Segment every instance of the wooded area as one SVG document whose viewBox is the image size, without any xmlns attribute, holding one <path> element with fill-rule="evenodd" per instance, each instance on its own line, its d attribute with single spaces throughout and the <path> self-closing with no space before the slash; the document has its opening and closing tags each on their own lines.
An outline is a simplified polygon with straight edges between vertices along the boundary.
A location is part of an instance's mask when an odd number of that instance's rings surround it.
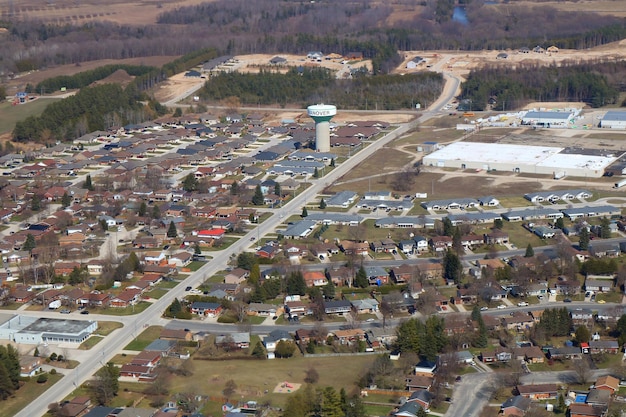
<svg viewBox="0 0 626 417">
<path fill-rule="evenodd" d="M 242 0 L 217 1 L 178 9 L 162 14 L 157 25 L 139 27 L 119 25 L 104 21 L 77 25 L 52 25 L 34 21 L 4 22 L 9 31 L 0 42 L 0 72 L 26 71 L 52 65 L 68 64 L 94 60 L 163 55 L 180 55 L 206 47 L 215 48 L 224 54 L 271 53 L 306 53 L 312 50 L 344 54 L 351 51 L 363 52 L 365 58 L 373 58 L 375 71 L 385 73 L 399 60 L 395 50 L 420 50 L 449 49 L 454 50 L 513 49 L 538 45 L 583 49 L 626 38 L 626 25 L 621 19 L 592 13 L 564 12 L 545 6 L 520 6 L 508 3 L 505 7 L 488 6 L 479 1 L 472 1 L 465 7 L 469 25 L 450 20 L 450 2 L 446 0 L 404 0 L 401 7 L 414 7 L 422 12 L 409 13 L 402 19 L 390 18 L 394 10 L 392 5 L 332 0 L 314 3 L 268 0 L 250 2 Z"/>
<path fill-rule="evenodd" d="M 427 73 L 400 75 L 382 75 L 374 77 L 357 76 L 351 80 L 336 80 L 327 70 L 302 68 L 301 70 L 293 69 L 286 74 L 263 71 L 259 74 L 249 74 L 235 73 L 221 74 L 212 78 L 201 91 L 200 96 L 207 101 L 217 101 L 233 96 L 238 97 L 243 105 L 283 105 L 292 104 L 304 107 L 311 102 L 330 102 L 345 109 L 384 109 L 388 110 L 414 108 L 415 103 L 429 104 L 439 95 L 443 86 L 443 79 L 440 73 Z"/>
<path fill-rule="evenodd" d="M 490 99 L 495 102 L 493 109 L 503 111 L 516 109 L 531 101 L 569 101 L 586 102 L 594 108 L 617 102 L 619 92 L 625 87 L 623 80 L 626 75 L 626 62 L 600 61 L 591 63 L 544 67 L 531 64 L 521 64 L 514 68 L 505 65 L 488 67 L 472 71 L 462 87 L 461 99 L 471 101 L 471 110 L 485 110 Z"/>
</svg>

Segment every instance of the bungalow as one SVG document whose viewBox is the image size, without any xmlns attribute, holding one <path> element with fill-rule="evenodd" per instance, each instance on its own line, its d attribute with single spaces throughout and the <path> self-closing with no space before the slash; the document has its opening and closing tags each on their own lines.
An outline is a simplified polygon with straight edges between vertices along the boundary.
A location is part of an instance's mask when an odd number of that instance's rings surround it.
<svg viewBox="0 0 626 417">
<path fill-rule="evenodd" d="M 307 287 L 319 287 L 323 286 L 327 284 L 327 279 L 324 272 L 318 271 L 306 271 L 302 273 L 302 275 Z"/>
<path fill-rule="evenodd" d="M 41 369 L 41 366 L 43 362 L 42 358 L 38 357 L 30 356 L 22 356 L 19 358 L 20 370 L 20 377 L 31 377 L 38 373 Z"/>
<path fill-rule="evenodd" d="M 373 313 L 377 312 L 379 309 L 379 302 L 373 298 L 363 299 L 354 300 L 350 301 L 353 308 L 358 314 Z"/>
<path fill-rule="evenodd" d="M 548 357 L 551 359 L 581 359 L 583 355 L 580 347 L 568 346 L 557 348 L 548 348 Z"/>
<path fill-rule="evenodd" d="M 134 305 L 141 299 L 141 289 L 124 289 L 120 294 L 115 297 L 111 298 L 109 303 L 110 307 L 124 308 L 129 306 Z"/>
<path fill-rule="evenodd" d="M 599 406 L 594 406 L 587 404 L 582 404 L 574 403 L 569 406 L 569 417 L 601 417 L 605 415 L 605 407 Z"/>
<path fill-rule="evenodd" d="M 345 330 L 337 330 L 333 332 L 335 337 L 341 345 L 351 345 L 360 340 L 364 340 L 366 337 L 365 331 L 361 329 L 347 329 Z"/>
<path fill-rule="evenodd" d="M 211 317 L 215 317 L 220 314 L 222 310 L 222 306 L 218 303 L 202 302 L 196 301 L 192 303 L 191 308 L 192 313 L 205 316 Z"/>
<path fill-rule="evenodd" d="M 423 360 L 416 364 L 414 370 L 415 375 L 434 376 L 436 372 L 437 367 L 437 363 L 435 362 Z"/>
<path fill-rule="evenodd" d="M 524 397 L 533 400 L 540 400 L 553 399 L 557 398 L 558 394 L 558 388 L 556 384 L 535 384 L 531 385 L 519 385 L 516 387 L 519 394 Z"/>
<path fill-rule="evenodd" d="M 500 230 L 496 229 L 491 232 L 484 234 L 483 237 L 484 243 L 488 245 L 493 245 L 497 244 L 501 245 L 509 243 L 509 234 Z"/>
<path fill-rule="evenodd" d="M 587 291 L 604 292 L 608 292 L 612 291 L 613 287 L 613 276 L 603 277 L 597 276 L 587 276 L 585 280 L 585 290 Z M 609 278 L 607 279 L 599 279 L 601 278 Z"/>
<path fill-rule="evenodd" d="M 139 366 L 156 367 L 159 363 L 162 357 L 162 353 L 155 351 L 147 351 L 143 350 L 138 354 L 131 360 L 130 364 Z"/>
<path fill-rule="evenodd" d="M 429 241 L 429 247 L 436 252 L 443 252 L 448 248 L 452 247 L 453 239 L 449 236 L 434 236 Z"/>
<path fill-rule="evenodd" d="M 606 353 L 617 354 L 620 350 L 618 342 L 615 340 L 591 340 L 589 344 L 590 353 L 594 354 L 601 353 Z"/>
<path fill-rule="evenodd" d="M 241 268 L 235 268 L 225 275 L 224 279 L 224 283 L 229 284 L 240 284 L 246 281 L 246 280 L 249 275 L 249 271 L 245 269 Z"/>
<path fill-rule="evenodd" d="M 431 280 L 434 279 L 441 279 L 443 276 L 443 265 L 438 262 L 425 262 L 417 264 L 417 271 L 420 277 Z"/>
<path fill-rule="evenodd" d="M 619 379 L 609 375 L 605 376 L 602 376 L 597 379 L 594 386 L 596 390 L 608 390 L 612 394 L 619 390 L 620 386 L 620 381 Z"/>
<path fill-rule="evenodd" d="M 323 301 L 324 309 L 325 314 L 337 314 L 342 315 L 350 312 L 352 307 L 350 301 L 346 300 L 334 300 L 330 301 Z"/>
<path fill-rule="evenodd" d="M 522 416 L 530 409 L 531 400 L 520 395 L 509 398 L 501 405 L 501 411 L 500 411 L 503 416 Z"/>
<path fill-rule="evenodd" d="M 250 303 L 248 306 L 248 314 L 253 315 L 267 317 L 271 317 L 277 315 L 277 307 L 276 305 L 261 303 Z"/>
<path fill-rule="evenodd" d="M 240 349 L 246 349 L 250 347 L 250 332 L 236 332 L 225 335 L 220 335 L 216 336 L 215 343 L 218 347 L 227 348 L 231 345 Z"/>
<path fill-rule="evenodd" d="M 406 377 L 406 390 L 410 392 L 421 390 L 429 390 L 433 383 L 434 378 L 432 376 L 416 375 L 411 375 Z"/>
</svg>

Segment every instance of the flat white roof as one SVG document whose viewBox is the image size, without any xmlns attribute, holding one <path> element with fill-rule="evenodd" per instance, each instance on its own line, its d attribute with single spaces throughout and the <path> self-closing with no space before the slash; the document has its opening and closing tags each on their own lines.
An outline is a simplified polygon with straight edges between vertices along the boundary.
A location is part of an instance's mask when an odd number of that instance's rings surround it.
<svg viewBox="0 0 626 417">
<path fill-rule="evenodd" d="M 540 162 L 553 155 L 558 154 L 564 148 L 536 146 L 531 146 L 508 144 L 499 144 L 468 142 L 455 142 L 427 156 L 428 160 L 448 160 L 471 161 L 487 163 L 535 164 Z"/>
<path fill-rule="evenodd" d="M 543 161 L 537 164 L 539 166 L 551 167 L 555 168 L 570 169 L 574 168 L 579 169 L 584 169 L 596 171 L 597 170 L 602 170 L 616 159 L 616 157 L 595 156 L 578 154 L 559 154 L 557 155 L 553 155 L 547 158 Z"/>
<path fill-rule="evenodd" d="M 573 116 L 572 112 L 566 111 L 562 112 L 546 111 L 528 111 L 523 118 L 526 119 L 557 119 L 565 121 L 569 119 Z"/>
</svg>

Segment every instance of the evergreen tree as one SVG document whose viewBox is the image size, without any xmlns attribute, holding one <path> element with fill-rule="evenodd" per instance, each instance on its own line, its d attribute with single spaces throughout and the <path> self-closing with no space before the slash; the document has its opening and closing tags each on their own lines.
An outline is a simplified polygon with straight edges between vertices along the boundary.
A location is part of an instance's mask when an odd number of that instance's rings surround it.
<svg viewBox="0 0 626 417">
<path fill-rule="evenodd" d="M 528 243 L 525 253 L 524 257 L 529 258 L 533 257 L 534 255 L 534 251 L 532 246 L 531 243 Z"/>
<path fill-rule="evenodd" d="M 138 216 L 142 217 L 146 216 L 147 210 L 147 206 L 145 202 L 143 201 L 142 201 L 139 207 L 138 212 Z"/>
<path fill-rule="evenodd" d="M 332 299 L 335 298 L 335 286 L 332 280 L 328 280 L 328 281 L 323 288 L 323 292 L 324 298 L 328 299 Z"/>
<path fill-rule="evenodd" d="M 499 230 L 501 230 L 503 227 L 503 220 L 499 218 L 494 220 L 494 227 Z"/>
<path fill-rule="evenodd" d="M 257 205 L 263 205 L 264 203 L 264 198 L 260 184 L 257 184 L 256 189 L 255 187 L 255 192 L 252 198 L 252 204 Z"/>
<path fill-rule="evenodd" d="M 474 346 L 478 348 L 486 348 L 488 345 L 488 338 L 487 329 L 481 314 L 479 311 L 479 316 L 477 322 L 478 328 L 478 332 L 475 336 L 474 342 Z"/>
<path fill-rule="evenodd" d="M 305 205 L 302 210 L 301 216 L 302 218 L 306 218 L 308 215 L 308 211 Z"/>
<path fill-rule="evenodd" d="M 459 256 L 464 252 L 464 248 L 463 248 L 461 235 L 460 231 L 458 227 L 455 227 L 454 230 L 452 237 L 452 248 L 457 255 L 458 256 Z"/>
<path fill-rule="evenodd" d="M 70 195 L 66 192 L 64 192 L 64 193 L 61 200 L 61 204 L 62 208 L 66 208 L 70 206 L 72 202 L 72 199 Z"/>
<path fill-rule="evenodd" d="M 295 345 L 292 341 L 280 340 L 277 344 L 275 349 L 275 353 L 276 357 L 281 358 L 287 358 L 292 357 L 296 349 Z"/>
<path fill-rule="evenodd" d="M 620 346 L 623 346 L 626 342 L 626 314 L 623 314 L 617 322 L 615 331 L 616 331 L 618 338 L 618 342 Z"/>
<path fill-rule="evenodd" d="M 607 239 L 611 237 L 610 221 L 607 217 L 603 217 L 600 222 L 600 232 L 601 230 L 600 237 L 603 239 Z"/>
<path fill-rule="evenodd" d="M 315 167 L 313 175 L 313 178 L 319 178 L 319 172 L 317 167 Z"/>
<path fill-rule="evenodd" d="M 288 295 L 305 295 L 307 287 L 305 282 L 301 271 L 296 271 L 291 273 L 290 273 L 287 279 L 286 288 Z"/>
<path fill-rule="evenodd" d="M 182 109 L 179 107 L 178 107 L 174 110 L 173 117 L 181 117 L 182 115 Z"/>
<path fill-rule="evenodd" d="M 578 344 L 583 343 L 588 343 L 591 337 L 590 331 L 589 330 L 586 326 L 582 325 L 576 328 L 575 335 L 575 339 Z"/>
<path fill-rule="evenodd" d="M 562 393 L 558 395 L 557 404 L 557 409 L 558 409 L 560 413 L 565 413 L 565 412 L 567 408 L 563 394 Z"/>
<path fill-rule="evenodd" d="M 585 226 L 583 226 L 580 231 L 579 234 L 579 240 L 578 245 L 580 250 L 585 251 L 589 249 L 590 236 L 588 228 Z"/>
<path fill-rule="evenodd" d="M 334 388 L 330 387 L 326 387 L 323 391 L 322 396 L 322 400 L 321 415 L 325 417 L 345 417 L 344 411 L 342 410 L 341 403 L 341 399 L 339 395 Z"/>
<path fill-rule="evenodd" d="M 0 399 L 5 400 L 11 396 L 14 392 L 14 388 L 4 363 L 0 362 Z"/>
<path fill-rule="evenodd" d="M 366 288 L 370 285 L 368 279 L 367 274 L 364 267 L 361 265 L 355 277 L 354 284 L 355 287 Z"/>
<path fill-rule="evenodd" d="M 201 255 L 202 253 L 202 249 L 201 249 L 199 244 L 196 242 L 194 246 L 194 254 L 197 255 Z"/>
<path fill-rule="evenodd" d="M 481 316 L 481 314 L 480 309 L 478 305 L 475 305 L 472 310 L 471 315 L 471 320 L 476 321 L 478 321 Z"/>
<path fill-rule="evenodd" d="M 325 198 L 321 198 L 319 205 L 319 208 L 323 210 L 324 209 L 328 206 L 327 205 L 324 199 Z"/>
<path fill-rule="evenodd" d="M 175 318 L 176 317 L 181 313 L 183 309 L 182 305 L 178 299 L 179 298 L 175 298 L 167 309 L 165 314 L 167 317 L 171 317 Z"/>
<path fill-rule="evenodd" d="M 26 237 L 25 243 L 23 244 L 21 249 L 30 253 L 36 247 L 36 243 L 35 239 L 33 235 L 29 233 Z"/>
<path fill-rule="evenodd" d="M 266 357 L 266 353 L 261 341 L 257 341 L 257 342 L 251 354 L 253 358 L 254 357 L 258 359 L 265 359 Z"/>
<path fill-rule="evenodd" d="M 555 223 L 555 227 L 559 229 L 563 229 L 565 227 L 564 223 L 564 219 L 562 217 L 557 219 L 556 219 Z"/>
<path fill-rule="evenodd" d="M 253 264 L 249 274 L 248 281 L 251 284 L 259 283 L 261 278 L 261 273 L 259 263 L 258 265 L 258 262 Z"/>
<path fill-rule="evenodd" d="M 152 208 L 151 215 L 152 218 L 154 219 L 158 219 L 161 217 L 161 213 L 159 208 L 155 203 Z"/>
<path fill-rule="evenodd" d="M 88 173 L 86 176 L 86 178 L 82 188 L 86 189 L 90 191 L 94 191 L 94 188 L 91 177 Z"/>
<path fill-rule="evenodd" d="M 274 186 L 274 194 L 278 196 L 281 196 L 282 194 L 282 192 L 280 184 L 277 181 Z"/>
<path fill-rule="evenodd" d="M 170 238 L 176 238 L 177 236 L 177 229 L 175 224 L 174 221 L 171 221 L 168 228 L 167 233 L 167 237 Z"/>
<path fill-rule="evenodd" d="M 451 280 L 458 284 L 460 282 L 462 271 L 462 265 L 460 260 L 458 256 L 450 249 L 448 249 L 445 254 L 443 260 L 444 274 L 444 278 Z"/>
<path fill-rule="evenodd" d="M 191 192 L 196 191 L 198 188 L 198 181 L 194 174 L 195 173 L 189 173 L 189 174 L 185 176 L 182 183 L 182 187 L 184 191 Z"/>
<path fill-rule="evenodd" d="M 443 235 L 446 236 L 453 236 L 454 230 L 455 229 L 453 225 L 451 220 L 447 217 L 446 217 L 442 219 L 443 227 Z"/>
<path fill-rule="evenodd" d="M 41 209 L 41 199 L 38 194 L 34 194 L 32 197 L 31 202 L 31 210 L 34 212 L 40 211 Z"/>
<path fill-rule="evenodd" d="M 333 157 L 330 162 L 330 165 L 331 167 L 335 167 L 335 160 Z"/>
<path fill-rule="evenodd" d="M 234 181 L 231 186 L 230 190 L 230 194 L 233 195 L 238 195 L 239 193 L 239 185 L 237 181 Z"/>
</svg>

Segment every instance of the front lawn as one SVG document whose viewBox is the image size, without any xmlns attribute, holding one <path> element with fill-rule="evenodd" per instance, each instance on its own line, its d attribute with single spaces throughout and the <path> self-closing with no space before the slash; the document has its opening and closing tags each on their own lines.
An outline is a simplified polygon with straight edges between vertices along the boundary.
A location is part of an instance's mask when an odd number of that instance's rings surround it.
<svg viewBox="0 0 626 417">
<path fill-rule="evenodd" d="M 2 401 L 2 415 L 9 416 L 14 416 L 21 410 L 53 385 L 61 379 L 63 375 L 59 373 L 54 374 L 48 374 L 48 378 L 47 382 L 41 384 L 36 382 L 37 376 L 26 379 L 23 386 L 12 396 Z"/>
<path fill-rule="evenodd" d="M 155 340 L 158 339 L 163 329 L 162 326 L 150 326 L 145 330 L 124 348 L 124 350 L 130 350 L 141 351 L 147 346 Z"/>
<path fill-rule="evenodd" d="M 97 344 L 104 339 L 104 337 L 92 335 L 91 337 L 90 337 L 82 343 L 80 344 L 79 349 L 82 350 L 88 350 L 92 348 Z"/>
</svg>

